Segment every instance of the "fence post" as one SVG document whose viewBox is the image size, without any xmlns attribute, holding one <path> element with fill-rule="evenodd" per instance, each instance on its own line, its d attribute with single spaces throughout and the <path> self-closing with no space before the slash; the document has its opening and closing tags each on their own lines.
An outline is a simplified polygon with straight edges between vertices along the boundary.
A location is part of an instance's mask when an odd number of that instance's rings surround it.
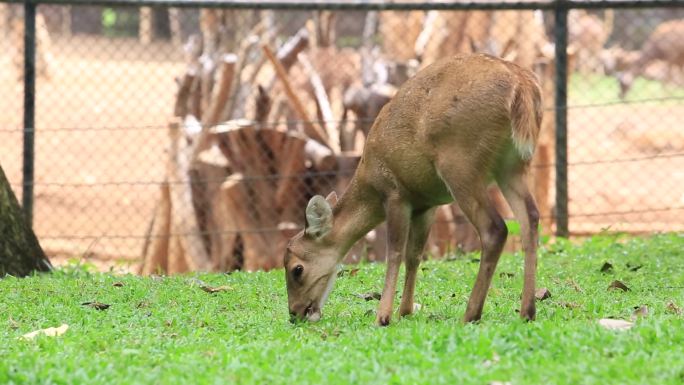
<svg viewBox="0 0 684 385">
<path fill-rule="evenodd" d="M 555 49 L 555 72 L 556 76 L 555 99 L 556 157 L 555 161 L 556 165 L 556 236 L 565 237 L 569 236 L 568 217 L 568 175 L 567 152 L 567 92 L 568 76 L 567 72 L 568 66 L 567 50 L 568 36 L 567 22 L 568 10 L 565 0 L 556 0 L 554 10 L 555 16 L 554 27 Z"/>
<path fill-rule="evenodd" d="M 36 2 L 29 0 L 24 2 L 24 116 L 23 145 L 23 184 L 22 203 L 25 217 L 29 226 L 32 227 L 33 207 L 34 165 L 34 146 L 35 124 L 35 85 L 36 27 Z"/>
</svg>

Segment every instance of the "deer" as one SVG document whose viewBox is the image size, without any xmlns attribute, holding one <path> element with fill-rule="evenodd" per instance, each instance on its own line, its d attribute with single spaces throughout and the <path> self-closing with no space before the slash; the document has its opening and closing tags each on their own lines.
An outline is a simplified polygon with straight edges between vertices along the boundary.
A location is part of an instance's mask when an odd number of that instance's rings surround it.
<svg viewBox="0 0 684 385">
<path fill-rule="evenodd" d="M 636 60 L 631 64 L 627 70 L 617 75 L 620 88 L 619 98 L 624 99 L 631 88 L 635 79 L 643 75 L 646 70 L 647 66 L 656 60 L 661 60 L 667 62 L 668 73 L 671 75 L 672 66 L 679 67 L 680 73 L 684 64 L 684 20 L 680 19 L 661 23 L 651 34 L 643 45 L 641 50 Z"/>
<path fill-rule="evenodd" d="M 284 265 L 290 322 L 318 321 L 336 279 L 339 263 L 355 242 L 383 221 L 387 220 L 388 238 L 385 280 L 376 316 L 376 323 L 382 327 L 390 324 L 396 287 L 401 263 L 405 262 L 405 278 L 399 313 L 403 317 L 413 313 L 416 278 L 428 234 L 438 206 L 456 201 L 477 230 L 481 244 L 481 262 L 463 320 L 467 322 L 479 321 L 490 284 L 507 237 L 507 226 L 488 198 L 485 188 L 491 183 L 498 183 L 520 226 L 524 253 L 524 280 L 520 316 L 527 320 L 535 320 L 535 290 L 539 213 L 525 179 L 538 137 L 542 116 L 541 90 L 534 73 L 515 64 L 486 54 L 475 54 L 441 59 L 424 68 L 402 85 L 390 102 L 383 107 L 370 129 L 357 169 L 339 201 L 334 191 L 326 198 L 318 194 L 310 199 L 305 210 L 305 228 L 289 239 L 284 255 Z"/>
</svg>

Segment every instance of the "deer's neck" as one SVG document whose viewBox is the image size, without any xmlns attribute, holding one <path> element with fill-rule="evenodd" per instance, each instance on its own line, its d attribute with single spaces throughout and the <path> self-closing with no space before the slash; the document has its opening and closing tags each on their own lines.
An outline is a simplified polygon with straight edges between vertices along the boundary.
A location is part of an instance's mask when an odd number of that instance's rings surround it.
<svg viewBox="0 0 684 385">
<path fill-rule="evenodd" d="M 363 183 L 355 175 L 347 189 L 333 209 L 333 227 L 330 235 L 330 239 L 337 247 L 339 252 L 340 258 L 343 258 L 352 246 L 362 237 L 384 220 L 384 213 L 382 197 L 374 188 Z"/>
</svg>

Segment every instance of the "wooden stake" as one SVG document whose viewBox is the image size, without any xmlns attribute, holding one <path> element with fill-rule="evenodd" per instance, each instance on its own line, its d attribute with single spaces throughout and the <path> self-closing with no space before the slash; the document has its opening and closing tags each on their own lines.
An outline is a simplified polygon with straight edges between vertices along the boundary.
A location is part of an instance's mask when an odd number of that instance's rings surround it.
<svg viewBox="0 0 684 385">
<path fill-rule="evenodd" d="M 303 124 L 305 133 L 307 135 L 313 139 L 317 140 L 328 147 L 332 148 L 327 139 L 324 131 L 318 126 L 313 124 L 307 115 L 305 108 L 298 96 L 295 94 L 287 76 L 287 72 L 268 46 L 263 45 L 262 48 L 265 55 L 269 61 L 273 64 L 278 78 L 282 83 L 286 94 L 293 107 Z"/>
<path fill-rule="evenodd" d="M 340 134 L 334 122 L 334 117 L 331 105 L 324 86 L 320 77 L 313 67 L 307 55 L 303 52 L 298 55 L 298 60 L 303 66 L 305 70 L 309 75 L 309 79 L 314 92 L 316 102 L 323 118 L 322 124 L 327 134 L 327 136 L 331 149 L 335 153 L 340 153 Z"/>
</svg>

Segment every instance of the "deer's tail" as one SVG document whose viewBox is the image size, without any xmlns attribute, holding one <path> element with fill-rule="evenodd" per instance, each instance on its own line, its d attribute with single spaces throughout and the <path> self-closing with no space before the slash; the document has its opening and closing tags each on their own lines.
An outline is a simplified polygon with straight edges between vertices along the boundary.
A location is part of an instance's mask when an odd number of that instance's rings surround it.
<svg viewBox="0 0 684 385">
<path fill-rule="evenodd" d="M 531 160 L 535 150 L 539 134 L 543 112 L 543 108 L 540 87 L 534 75 L 530 72 L 525 71 L 520 74 L 520 82 L 515 92 L 511 107 L 512 139 L 515 146 L 522 159 L 527 161 Z"/>
</svg>

